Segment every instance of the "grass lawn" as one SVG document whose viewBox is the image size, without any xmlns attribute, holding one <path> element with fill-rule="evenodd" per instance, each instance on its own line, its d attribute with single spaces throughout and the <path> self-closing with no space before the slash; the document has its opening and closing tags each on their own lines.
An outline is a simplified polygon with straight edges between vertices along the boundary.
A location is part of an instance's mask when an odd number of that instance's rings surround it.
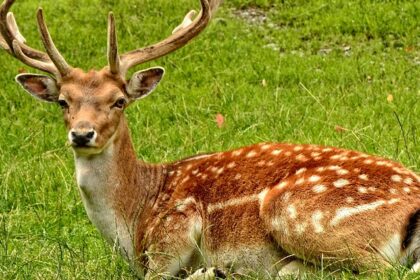
<svg viewBox="0 0 420 280">
<path fill-rule="evenodd" d="M 155 62 L 145 64 L 143 68 L 160 65 L 166 68 L 167 74 L 155 93 L 127 110 L 136 149 L 140 158 L 150 162 L 170 161 L 201 152 L 224 150 L 261 141 L 275 141 L 332 145 L 384 156 L 401 162 L 418 172 L 420 168 L 420 24 L 420 3 L 415 1 L 347 1 L 295 0 L 225 0 L 209 28 L 188 46 Z M 13 81 L 17 72 L 30 69 L 1 51 L 0 65 L 0 279 L 132 279 L 133 275 L 127 265 L 104 241 L 86 216 L 76 185 L 72 152 L 66 144 L 66 134 L 59 107 L 34 100 Z M 106 64 L 106 23 L 108 11 L 113 10 L 117 19 L 121 50 L 125 51 L 161 40 L 171 32 L 189 9 L 200 6 L 198 0 L 169 1 L 165 0 L 97 0 L 87 1 L 65 0 L 17 1 L 13 9 L 19 24 L 30 45 L 41 48 L 35 17 L 36 8 L 42 4 L 55 42 L 70 64 L 86 69 L 94 67 L 99 69 Z M 322 270 L 315 276 L 319 279 L 343 278 L 348 279 L 417 279 L 420 275 L 408 274 L 405 268 L 396 268 L 382 274 L 358 277 L 344 271 L 334 275 Z M 219 129 L 215 120 L 218 113 L 224 116 L 225 123 Z"/>
</svg>

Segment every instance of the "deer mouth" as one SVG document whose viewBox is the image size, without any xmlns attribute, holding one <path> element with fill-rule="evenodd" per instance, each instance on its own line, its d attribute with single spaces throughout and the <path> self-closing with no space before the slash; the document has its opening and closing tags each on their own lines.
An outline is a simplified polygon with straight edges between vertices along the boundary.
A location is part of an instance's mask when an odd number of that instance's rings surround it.
<svg viewBox="0 0 420 280">
<path fill-rule="evenodd" d="M 96 148 L 88 144 L 80 143 L 81 144 L 75 143 L 73 143 L 71 144 L 73 148 L 78 149 L 89 149 Z"/>
<path fill-rule="evenodd" d="M 99 148 L 99 147 L 83 145 L 84 146 L 72 145 L 73 150 L 76 155 L 79 156 L 91 156 L 98 155 L 102 153 L 104 149 Z"/>
</svg>

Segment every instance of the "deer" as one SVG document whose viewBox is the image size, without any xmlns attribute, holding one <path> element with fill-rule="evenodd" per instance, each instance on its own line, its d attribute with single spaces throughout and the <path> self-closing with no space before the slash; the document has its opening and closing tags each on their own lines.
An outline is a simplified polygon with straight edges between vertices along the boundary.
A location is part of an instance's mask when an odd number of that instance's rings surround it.
<svg viewBox="0 0 420 280">
<path fill-rule="evenodd" d="M 15 79 L 29 94 L 40 100 L 61 106 L 68 139 L 74 154 L 77 186 L 88 217 L 101 234 L 130 264 L 138 276 L 153 279 L 180 275 L 192 279 L 209 279 L 234 274 L 248 274 L 258 272 L 267 277 L 306 273 L 321 265 L 333 268 L 347 267 L 355 271 L 383 269 L 396 265 L 406 265 L 414 272 L 420 271 L 420 176 L 396 161 L 357 151 L 319 145 L 263 142 L 227 151 L 195 155 L 169 163 L 150 164 L 137 159 L 124 112 L 128 106 L 151 94 L 166 73 L 162 67 L 154 67 L 136 72 L 127 80 L 126 75 L 129 69 L 168 54 L 184 46 L 205 29 L 220 3 L 216 0 L 200 0 L 201 12 L 190 11 L 171 35 L 156 44 L 119 54 L 115 19 L 112 11 L 108 17 L 108 65 L 100 70 L 84 71 L 69 65 L 54 44 L 47 27 L 42 8 L 37 11 L 37 22 L 45 51 L 34 49 L 27 44 L 10 9 L 15 0 L 5 0 L 0 7 L 0 46 L 8 53 L 28 66 L 43 71 L 48 75 L 20 74 Z"/>
</svg>

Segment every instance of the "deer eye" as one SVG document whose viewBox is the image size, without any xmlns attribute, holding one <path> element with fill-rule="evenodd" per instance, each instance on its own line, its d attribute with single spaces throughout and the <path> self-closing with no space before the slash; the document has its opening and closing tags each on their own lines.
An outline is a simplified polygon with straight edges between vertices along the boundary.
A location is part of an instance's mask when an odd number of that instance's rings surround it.
<svg viewBox="0 0 420 280">
<path fill-rule="evenodd" d="M 65 109 L 69 107 L 68 103 L 64 100 L 62 99 L 61 99 L 57 101 L 59 102 L 58 103 L 61 108 Z"/>
<path fill-rule="evenodd" d="M 125 107 L 123 106 L 125 106 L 127 102 L 125 98 L 119 98 L 113 105 L 112 107 L 115 108 L 119 108 L 121 109 Z"/>
</svg>

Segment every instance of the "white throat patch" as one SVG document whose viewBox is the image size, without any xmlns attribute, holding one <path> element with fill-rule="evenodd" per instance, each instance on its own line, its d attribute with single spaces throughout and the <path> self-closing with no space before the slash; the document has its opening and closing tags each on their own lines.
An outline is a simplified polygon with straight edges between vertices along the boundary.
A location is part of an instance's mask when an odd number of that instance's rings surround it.
<svg viewBox="0 0 420 280">
<path fill-rule="evenodd" d="M 111 245 L 117 246 L 123 256 L 130 260 L 133 258 L 134 248 L 132 239 L 127 225 L 124 221 L 120 221 L 116 215 L 112 198 L 115 190 L 119 183 L 112 174 L 114 161 L 114 145 L 111 144 L 100 154 L 92 156 L 79 156 L 75 155 L 76 177 L 83 203 L 85 207 L 88 216 L 92 223 L 97 227 L 100 232 Z"/>
</svg>

